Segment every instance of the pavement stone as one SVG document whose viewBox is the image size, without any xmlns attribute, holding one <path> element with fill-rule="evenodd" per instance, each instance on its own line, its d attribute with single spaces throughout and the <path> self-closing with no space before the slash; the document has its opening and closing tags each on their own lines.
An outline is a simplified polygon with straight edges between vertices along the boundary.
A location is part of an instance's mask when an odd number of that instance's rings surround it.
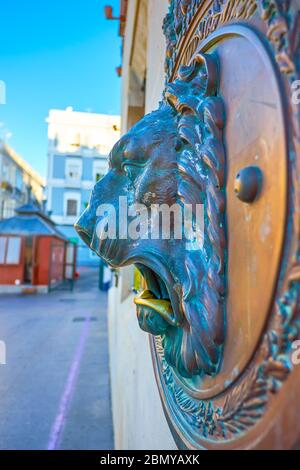
<svg viewBox="0 0 300 470">
<path fill-rule="evenodd" d="M 54 434 L 55 448 L 86 450 L 113 450 L 113 435 L 109 383 L 108 345 L 107 328 L 107 295 L 97 289 L 98 271 L 93 268 L 82 268 L 73 292 L 65 290 L 57 290 L 45 295 L 0 295 L 0 339 L 6 343 L 6 365 L 0 365 L 0 449 L 47 449 Z"/>
</svg>

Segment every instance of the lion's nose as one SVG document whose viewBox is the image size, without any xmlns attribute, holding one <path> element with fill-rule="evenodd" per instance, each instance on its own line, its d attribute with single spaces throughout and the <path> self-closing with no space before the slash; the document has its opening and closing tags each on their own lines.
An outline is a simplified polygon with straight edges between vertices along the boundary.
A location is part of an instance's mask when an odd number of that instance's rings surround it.
<svg viewBox="0 0 300 470">
<path fill-rule="evenodd" d="M 78 220 L 74 225 L 75 229 L 80 237 L 84 242 L 86 245 L 90 246 L 92 240 L 94 227 L 94 218 L 91 213 L 91 212 L 88 207 L 82 214 Z"/>
</svg>

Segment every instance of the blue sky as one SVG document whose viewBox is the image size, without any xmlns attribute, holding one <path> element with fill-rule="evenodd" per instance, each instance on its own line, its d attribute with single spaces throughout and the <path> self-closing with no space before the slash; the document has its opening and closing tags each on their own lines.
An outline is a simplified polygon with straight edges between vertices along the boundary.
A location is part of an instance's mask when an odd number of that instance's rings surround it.
<svg viewBox="0 0 300 470">
<path fill-rule="evenodd" d="M 114 69 L 121 63 L 120 53 L 121 41 L 118 35 L 118 21 L 106 21 L 102 10 L 105 4 L 113 5 L 115 14 L 119 14 L 119 0 L 1 0 L 0 51 L 0 79 L 6 83 L 6 105 L 0 105 L 0 138 L 9 131 L 13 135 L 6 141 L 41 174 L 46 177 L 47 151 L 47 125 L 45 121 L 50 108 L 64 109 L 68 106 L 73 106 L 74 110 L 114 114 L 120 114 L 120 81 Z"/>
</svg>

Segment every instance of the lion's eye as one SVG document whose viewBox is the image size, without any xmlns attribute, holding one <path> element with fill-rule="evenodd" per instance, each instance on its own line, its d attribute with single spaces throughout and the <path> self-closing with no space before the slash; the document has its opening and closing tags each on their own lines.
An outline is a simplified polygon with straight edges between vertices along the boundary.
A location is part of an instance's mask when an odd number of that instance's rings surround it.
<svg viewBox="0 0 300 470">
<path fill-rule="evenodd" d="M 137 178 L 139 175 L 140 171 L 140 167 L 132 164 L 124 164 L 123 167 L 123 169 L 126 175 L 130 180 L 132 182 L 134 182 Z"/>
</svg>

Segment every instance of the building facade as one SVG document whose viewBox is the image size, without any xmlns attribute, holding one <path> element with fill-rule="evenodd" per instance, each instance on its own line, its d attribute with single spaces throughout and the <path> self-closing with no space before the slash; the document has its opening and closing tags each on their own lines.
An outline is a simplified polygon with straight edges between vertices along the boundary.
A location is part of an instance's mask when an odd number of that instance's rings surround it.
<svg viewBox="0 0 300 470">
<path fill-rule="evenodd" d="M 16 208 L 28 202 L 37 202 L 41 204 L 43 200 L 43 193 L 45 184 L 43 179 L 37 172 L 32 169 L 28 163 L 23 160 L 21 156 L 16 153 L 9 145 L 0 140 L 0 220 L 14 216 Z"/>
<path fill-rule="evenodd" d="M 48 165 L 47 188 L 47 210 L 54 222 L 59 225 L 60 229 L 66 237 L 78 243 L 78 264 L 83 265 L 98 264 L 98 259 L 79 239 L 73 227 L 75 221 L 88 204 L 91 191 L 96 182 L 105 175 L 108 167 L 108 154 L 115 142 L 119 139 L 120 131 L 120 116 L 104 115 L 92 113 L 76 112 L 70 107 L 65 110 L 50 110 L 48 120 Z"/>
</svg>

